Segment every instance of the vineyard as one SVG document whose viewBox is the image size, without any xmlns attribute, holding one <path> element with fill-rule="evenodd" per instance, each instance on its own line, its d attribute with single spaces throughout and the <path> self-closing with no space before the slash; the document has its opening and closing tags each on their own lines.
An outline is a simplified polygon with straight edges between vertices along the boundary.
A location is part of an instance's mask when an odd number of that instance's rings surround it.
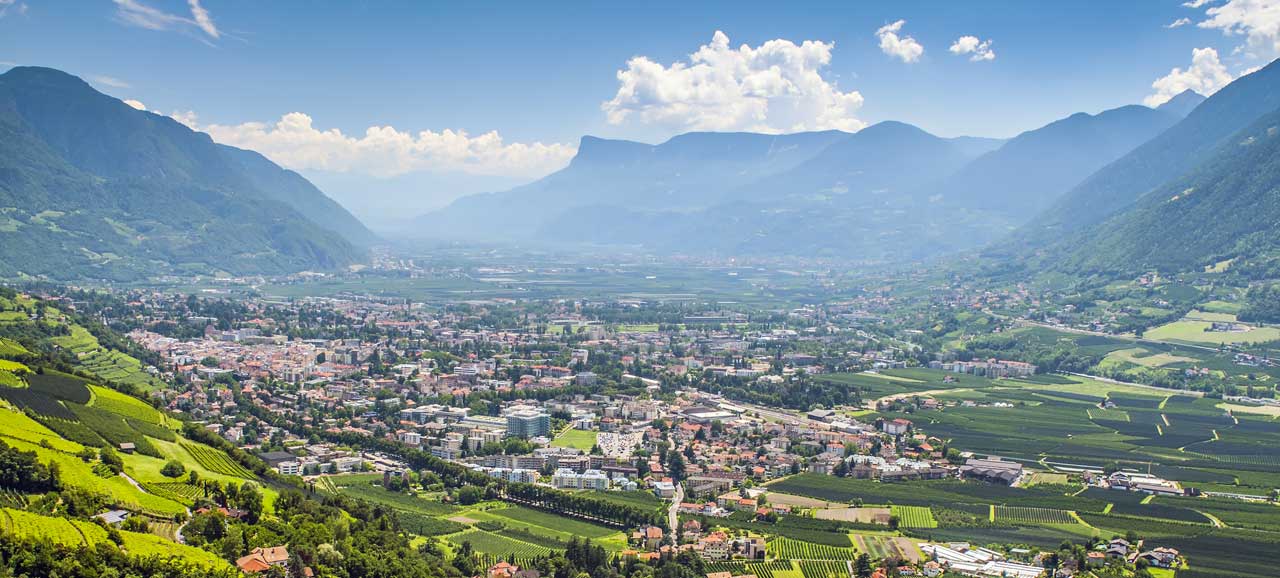
<svg viewBox="0 0 1280 578">
<path fill-rule="evenodd" d="M 505 537 L 479 529 L 474 529 L 447 536 L 447 540 L 456 545 L 460 545 L 468 541 L 475 551 L 501 559 L 512 557 L 519 559 L 527 559 L 540 556 L 546 556 L 552 553 L 550 549 L 529 543 Z"/>
<path fill-rule="evenodd" d="M 705 565 L 706 573 L 719 572 L 729 572 L 736 576 L 747 575 L 754 575 L 760 578 L 793 578 L 795 573 L 793 562 L 786 560 L 775 560 L 775 561 L 755 563 L 735 562 L 712 562 Z"/>
<path fill-rule="evenodd" d="M 938 524 L 929 507 L 913 506 L 898 506 L 896 505 L 891 507 L 892 515 L 898 518 L 900 526 L 906 528 L 936 528 Z"/>
<path fill-rule="evenodd" d="M 802 561 L 798 562 L 803 578 L 847 578 L 850 576 L 849 565 L 847 561 Z"/>
<path fill-rule="evenodd" d="M 190 484 L 179 482 L 161 482 L 155 483 L 143 482 L 142 485 L 150 493 L 176 501 L 185 504 L 191 504 L 200 499 L 206 497 L 205 491 L 198 487 Z"/>
<path fill-rule="evenodd" d="M 210 447 L 196 444 L 182 442 L 181 446 L 205 469 L 221 474 L 248 479 L 255 479 L 254 474 L 222 452 Z"/>
<path fill-rule="evenodd" d="M 1068 511 L 1044 508 L 1000 506 L 992 506 L 992 521 L 1006 521 L 1023 522 L 1039 524 L 1075 524 L 1079 521 Z"/>
<path fill-rule="evenodd" d="M 160 411 L 138 399 L 105 387 L 95 386 L 89 386 L 94 398 L 89 405 L 138 421 L 162 426 L 167 420 Z"/>
<path fill-rule="evenodd" d="M 857 549 L 852 547 L 852 543 L 847 547 L 833 546 L 800 541 L 788 538 L 777 538 L 767 544 L 770 554 L 778 558 L 792 560 L 852 560 L 857 554 Z"/>
</svg>

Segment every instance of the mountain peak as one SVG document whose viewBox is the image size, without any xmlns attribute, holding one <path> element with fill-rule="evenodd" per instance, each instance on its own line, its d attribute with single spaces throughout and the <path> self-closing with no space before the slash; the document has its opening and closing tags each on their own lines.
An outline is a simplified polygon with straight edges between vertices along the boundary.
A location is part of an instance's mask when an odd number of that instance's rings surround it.
<svg viewBox="0 0 1280 578">
<path fill-rule="evenodd" d="M 1180 117 L 1184 117 L 1188 114 L 1207 98 L 1191 89 L 1187 89 L 1166 102 L 1156 107 L 1156 110 L 1173 114 Z"/>
</svg>

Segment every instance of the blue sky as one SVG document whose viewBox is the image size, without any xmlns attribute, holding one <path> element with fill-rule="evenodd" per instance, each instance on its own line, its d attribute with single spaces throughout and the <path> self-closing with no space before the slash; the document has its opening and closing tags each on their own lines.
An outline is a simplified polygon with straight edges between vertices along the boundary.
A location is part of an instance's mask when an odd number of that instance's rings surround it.
<svg viewBox="0 0 1280 578">
<path fill-rule="evenodd" d="M 855 128 L 883 120 L 903 120 L 940 135 L 1010 136 L 1075 112 L 1093 112 L 1154 98 L 1153 81 L 1183 69 L 1164 84 L 1165 92 L 1193 85 L 1205 93 L 1277 55 L 1272 0 L 1221 0 L 1190 8 L 1177 1 L 1097 2 L 847 2 L 795 5 L 776 3 L 508 3 L 342 2 L 179 0 L 0 0 L 0 63 L 53 66 L 80 75 L 108 94 L 140 102 L 149 110 L 177 117 L 225 142 L 257 149 L 307 175 L 345 204 L 359 190 L 382 198 L 356 214 L 435 206 L 458 194 L 524 182 L 564 164 L 583 133 L 656 142 L 689 129 L 788 131 L 797 128 Z M 809 57 L 786 78 L 734 76 L 744 43 L 756 61 Z M 702 76 L 686 77 L 670 68 L 713 41 L 716 30 L 728 38 L 726 51 Z M 776 80 L 804 93 L 799 100 L 769 100 Z M 621 70 L 633 70 L 634 96 L 620 99 Z M 967 34 L 976 50 L 958 55 L 948 49 Z M 274 125 L 289 113 L 290 131 L 282 133 Z M 370 140 L 363 137 L 370 126 L 388 127 Z M 765 51 L 761 45 L 774 39 L 790 43 Z M 628 60 L 643 56 L 647 65 L 632 69 Z M 725 82 L 740 93 L 720 95 Z M 741 86 L 750 83 L 754 92 L 745 98 Z M 601 107 L 614 100 L 613 116 Z M 1186 25 L 1165 27 L 1184 17 Z M 767 102 L 767 112 L 750 112 Z"/>
</svg>

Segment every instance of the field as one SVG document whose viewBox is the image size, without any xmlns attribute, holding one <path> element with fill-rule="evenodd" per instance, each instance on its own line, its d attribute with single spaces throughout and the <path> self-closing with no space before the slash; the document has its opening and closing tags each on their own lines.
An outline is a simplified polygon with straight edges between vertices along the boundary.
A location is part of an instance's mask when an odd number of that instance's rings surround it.
<svg viewBox="0 0 1280 578">
<path fill-rule="evenodd" d="M 900 527 L 911 528 L 933 528 L 937 527 L 937 522 L 934 518 L 931 509 L 927 507 L 913 506 L 893 506 L 892 511 L 893 515 L 898 518 Z"/>
<path fill-rule="evenodd" d="M 1026 522 L 1041 525 L 1075 524 L 1080 522 L 1068 511 L 1044 508 L 1026 507 L 992 506 L 992 512 L 991 517 L 992 521 Z"/>
<path fill-rule="evenodd" d="M 814 511 L 814 517 L 818 519 L 865 523 L 877 523 L 877 519 L 887 520 L 892 515 L 889 508 L 862 507 L 858 508 L 836 508 L 818 509 Z"/>
<path fill-rule="evenodd" d="M 448 541 L 459 546 L 468 542 L 474 550 L 482 554 L 487 554 L 493 559 L 505 559 L 512 557 L 518 560 L 526 560 L 534 557 L 550 555 L 551 550 L 542 546 L 510 538 L 486 531 L 475 529 L 447 536 Z"/>
<path fill-rule="evenodd" d="M 847 578 L 851 575 L 849 563 L 845 561 L 802 561 L 798 562 L 803 578 Z"/>
<path fill-rule="evenodd" d="M 251 479 L 256 478 L 251 472 L 222 452 L 210 447 L 191 443 L 182 443 L 181 447 L 203 467 L 211 471 L 229 476 Z"/>
<path fill-rule="evenodd" d="M 590 451 L 596 443 L 597 436 L 597 432 L 570 428 L 566 430 L 555 438 L 551 445 L 555 447 L 565 447 L 578 449 L 585 452 Z"/>
<path fill-rule="evenodd" d="M 18 536 L 45 539 L 59 544 L 92 546 L 109 541 L 106 530 L 90 522 L 43 516 L 25 511 L 5 508 L 0 510 L 0 531 L 14 534 Z M 200 549 L 175 543 L 154 535 L 120 531 L 123 542 L 121 549 L 132 555 L 143 556 L 177 557 L 189 562 L 215 569 L 227 569 L 231 566 L 213 554 Z"/>
<path fill-rule="evenodd" d="M 812 543 L 788 538 L 776 538 L 768 543 L 768 550 L 771 556 L 784 559 L 795 560 L 851 560 L 857 555 L 858 551 L 846 537 L 845 541 L 850 545 L 843 547 Z"/>
<path fill-rule="evenodd" d="M 1252 327 L 1246 331 L 1208 331 L 1212 322 L 1185 319 L 1169 323 L 1149 330 L 1143 335 L 1147 339 L 1165 341 L 1215 345 L 1222 344 L 1255 344 L 1280 340 L 1280 329 L 1272 327 Z"/>
</svg>

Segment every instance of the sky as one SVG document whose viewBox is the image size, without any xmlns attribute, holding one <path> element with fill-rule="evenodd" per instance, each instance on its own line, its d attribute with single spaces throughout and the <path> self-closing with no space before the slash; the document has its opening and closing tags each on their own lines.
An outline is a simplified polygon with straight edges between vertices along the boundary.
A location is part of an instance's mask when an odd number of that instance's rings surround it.
<svg viewBox="0 0 1280 578">
<path fill-rule="evenodd" d="M 383 225 L 441 206 L 459 195 L 503 189 L 539 178 L 568 164 L 583 134 L 658 143 L 674 135 L 695 130 L 774 132 L 836 129 L 853 131 L 886 119 L 908 122 L 938 135 L 1009 137 L 1077 112 L 1094 113 L 1135 102 L 1155 105 L 1188 87 L 1207 95 L 1280 55 L 1280 0 L 1173 0 L 1045 2 L 648 2 L 644 3 L 528 2 L 344 2 L 184 0 L 0 0 L 0 70 L 17 65 L 51 66 L 83 77 L 99 90 L 148 110 L 173 117 L 225 143 L 258 150 L 282 165 L 299 171 L 370 224 Z"/>
</svg>

